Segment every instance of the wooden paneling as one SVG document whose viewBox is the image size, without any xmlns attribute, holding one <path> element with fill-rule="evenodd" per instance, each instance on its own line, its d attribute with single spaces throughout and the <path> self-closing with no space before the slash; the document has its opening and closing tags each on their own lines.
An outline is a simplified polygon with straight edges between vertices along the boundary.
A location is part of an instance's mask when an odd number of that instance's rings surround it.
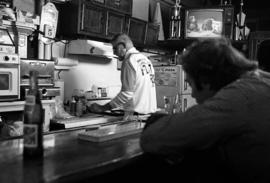
<svg viewBox="0 0 270 183">
<path fill-rule="evenodd" d="M 153 45 L 153 46 L 157 44 L 159 33 L 159 25 L 152 24 L 148 23 L 147 28 L 145 42 L 146 45 Z"/>
<path fill-rule="evenodd" d="M 105 3 L 106 7 L 122 13 L 130 15 L 132 14 L 132 0 L 106 0 Z"/>
<path fill-rule="evenodd" d="M 146 30 L 147 22 L 144 21 L 139 19 L 131 18 L 129 19 L 128 34 L 129 35 L 133 42 L 139 46 L 144 44 Z"/>
<path fill-rule="evenodd" d="M 125 31 L 126 27 L 126 19 L 125 15 L 116 12 L 110 11 L 108 11 L 107 14 L 107 20 L 106 33 L 106 37 L 110 38 L 108 39 L 112 38 L 112 36 L 119 33 L 123 33 Z"/>
<path fill-rule="evenodd" d="M 80 31 L 84 32 L 86 34 L 96 34 L 99 36 L 105 36 L 106 17 L 106 13 L 104 9 L 88 4 L 86 2 L 81 4 L 82 8 L 80 20 L 81 20 L 80 25 Z"/>
</svg>

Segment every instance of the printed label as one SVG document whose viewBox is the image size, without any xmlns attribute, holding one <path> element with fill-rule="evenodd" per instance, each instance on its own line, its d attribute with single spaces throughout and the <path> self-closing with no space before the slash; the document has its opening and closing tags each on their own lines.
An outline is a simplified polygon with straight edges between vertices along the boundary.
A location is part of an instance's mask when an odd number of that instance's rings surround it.
<svg viewBox="0 0 270 183">
<path fill-rule="evenodd" d="M 166 67 L 156 67 L 155 70 L 155 81 L 156 85 L 161 86 L 168 86 L 173 87 L 177 86 L 177 79 L 179 71 L 178 71 L 177 67 L 173 66 L 170 66 Z"/>
<path fill-rule="evenodd" d="M 36 148 L 38 145 L 38 126 L 34 124 L 24 124 L 24 146 L 27 147 Z"/>
<path fill-rule="evenodd" d="M 34 95 L 27 95 L 26 98 L 25 102 L 26 100 L 26 105 L 32 105 L 30 106 L 35 105 L 35 99 L 36 99 Z"/>
</svg>

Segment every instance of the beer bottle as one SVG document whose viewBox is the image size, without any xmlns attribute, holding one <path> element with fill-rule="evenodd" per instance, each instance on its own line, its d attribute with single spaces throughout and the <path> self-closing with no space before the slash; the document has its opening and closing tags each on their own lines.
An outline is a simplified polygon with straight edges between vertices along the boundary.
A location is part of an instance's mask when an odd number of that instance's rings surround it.
<svg viewBox="0 0 270 183">
<path fill-rule="evenodd" d="M 24 144 L 23 153 L 24 159 L 30 159 L 43 157 L 43 129 L 44 113 L 40 97 L 40 93 L 38 87 L 38 72 L 36 71 L 30 71 L 30 88 L 25 100 L 24 113 L 23 118 L 24 116 L 24 130 L 23 128 L 24 134 Z"/>
<path fill-rule="evenodd" d="M 182 111 L 181 100 L 181 96 L 178 92 L 175 97 L 175 100 L 173 106 L 173 114 L 178 113 Z"/>
</svg>

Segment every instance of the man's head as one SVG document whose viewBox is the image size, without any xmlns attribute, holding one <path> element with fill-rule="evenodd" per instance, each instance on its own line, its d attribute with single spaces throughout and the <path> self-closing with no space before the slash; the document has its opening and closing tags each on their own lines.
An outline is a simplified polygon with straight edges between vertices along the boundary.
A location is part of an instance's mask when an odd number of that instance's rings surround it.
<svg viewBox="0 0 270 183">
<path fill-rule="evenodd" d="M 192 96 L 196 99 L 198 103 L 203 103 L 207 99 L 211 97 L 218 91 L 225 86 L 239 78 L 243 73 L 256 69 L 258 64 L 255 62 L 250 61 L 243 56 L 243 54 L 236 50 L 227 39 L 221 38 L 216 39 L 208 39 L 195 42 L 183 53 L 182 58 L 182 64 L 184 69 L 187 74 L 187 81 L 191 85 L 192 89 Z"/>
<path fill-rule="evenodd" d="M 127 51 L 133 47 L 133 43 L 129 37 L 129 36 L 123 33 L 115 35 L 111 41 L 113 48 L 115 56 L 116 54 L 119 58 L 119 60 L 123 60 L 125 57 Z"/>
</svg>

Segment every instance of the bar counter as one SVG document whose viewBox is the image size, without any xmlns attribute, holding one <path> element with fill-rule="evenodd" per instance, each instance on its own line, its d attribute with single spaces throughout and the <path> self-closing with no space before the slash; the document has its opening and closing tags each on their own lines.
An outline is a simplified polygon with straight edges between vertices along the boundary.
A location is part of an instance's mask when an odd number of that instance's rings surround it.
<svg viewBox="0 0 270 183">
<path fill-rule="evenodd" d="M 44 158 L 40 160 L 23 161 L 23 140 L 22 138 L 0 141 L 0 183 L 35 183 L 40 182 L 44 183 L 59 182 L 83 182 L 97 176 L 108 173 L 116 169 L 122 168 L 126 165 L 134 161 L 143 154 L 139 145 L 139 134 L 132 135 L 104 142 L 95 142 L 85 141 L 78 139 L 78 133 L 85 129 L 81 129 L 63 130 L 55 133 L 45 134 L 44 137 Z"/>
</svg>

